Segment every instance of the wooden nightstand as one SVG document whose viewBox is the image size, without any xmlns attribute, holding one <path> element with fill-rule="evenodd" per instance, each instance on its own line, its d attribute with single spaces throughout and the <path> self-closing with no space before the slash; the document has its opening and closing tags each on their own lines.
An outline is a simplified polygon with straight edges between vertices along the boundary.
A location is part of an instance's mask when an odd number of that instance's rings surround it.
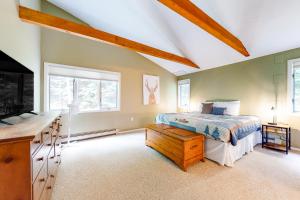
<svg viewBox="0 0 300 200">
<path fill-rule="evenodd" d="M 277 150 L 284 151 L 288 154 L 288 150 L 292 149 L 291 148 L 291 128 L 289 125 L 285 124 L 278 124 L 274 125 L 266 123 L 265 123 L 263 124 L 262 125 L 262 148 L 266 147 L 269 148 Z"/>
</svg>

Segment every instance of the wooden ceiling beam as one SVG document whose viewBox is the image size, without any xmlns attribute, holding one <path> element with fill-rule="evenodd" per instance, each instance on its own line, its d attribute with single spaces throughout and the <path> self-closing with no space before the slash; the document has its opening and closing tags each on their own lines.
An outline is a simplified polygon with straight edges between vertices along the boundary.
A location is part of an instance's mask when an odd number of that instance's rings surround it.
<svg viewBox="0 0 300 200">
<path fill-rule="evenodd" d="M 190 21 L 204 30 L 215 37 L 231 47 L 240 53 L 247 57 L 250 55 L 249 53 L 240 40 L 224 28 L 199 8 L 189 0 L 157 0 L 161 3 L 170 9 L 174 11 L 183 17 Z"/>
<path fill-rule="evenodd" d="M 142 44 L 116 35 L 112 34 L 84 25 L 63 19 L 58 17 L 43 13 L 39 11 L 33 10 L 27 7 L 19 6 L 19 18 L 23 21 L 49 28 L 68 33 L 82 37 L 87 38 L 94 40 L 108 43 L 123 47 L 137 52 L 149 55 L 160 58 L 179 63 L 195 68 L 199 68 L 197 65 L 188 59 L 165 51 Z"/>
</svg>

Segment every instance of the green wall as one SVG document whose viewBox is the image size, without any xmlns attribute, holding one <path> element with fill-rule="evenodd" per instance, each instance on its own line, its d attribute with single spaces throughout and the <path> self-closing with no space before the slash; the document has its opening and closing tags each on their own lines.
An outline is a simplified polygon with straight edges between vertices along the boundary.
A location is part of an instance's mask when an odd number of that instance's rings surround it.
<svg viewBox="0 0 300 200">
<path fill-rule="evenodd" d="M 191 79 L 191 101 L 190 110 L 197 110 L 202 102 L 211 99 L 236 99 L 241 101 L 241 114 L 246 114 L 257 115 L 261 117 L 263 121 L 270 121 L 271 117 L 270 108 L 278 103 L 278 120 L 287 123 L 291 124 L 294 129 L 300 129 L 300 115 L 298 116 L 292 115 L 287 112 L 287 60 L 291 59 L 300 58 L 300 48 L 291 50 L 250 60 L 238 63 L 202 71 L 188 75 L 180 76 L 178 80 L 185 79 Z M 300 134 L 297 130 L 293 130 L 293 145 L 299 147 L 300 147 Z"/>
</svg>

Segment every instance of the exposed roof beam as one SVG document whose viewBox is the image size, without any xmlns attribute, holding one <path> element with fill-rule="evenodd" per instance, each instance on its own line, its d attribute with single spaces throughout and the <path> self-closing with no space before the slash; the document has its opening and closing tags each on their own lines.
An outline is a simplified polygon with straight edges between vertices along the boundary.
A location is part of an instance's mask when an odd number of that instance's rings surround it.
<svg viewBox="0 0 300 200">
<path fill-rule="evenodd" d="M 70 21 L 54 16 L 47 14 L 21 6 L 19 6 L 19 15 L 20 19 L 26 22 L 36 24 L 45 27 L 68 33 L 82 37 L 104 42 L 112 44 L 136 51 L 145 54 L 168 60 L 186 65 L 190 67 L 199 68 L 197 65 L 188 59 L 165 51 L 142 44 L 116 35 L 112 34 L 84 25 L 80 24 Z"/>
<path fill-rule="evenodd" d="M 195 5 L 189 0 L 157 0 L 183 17 L 190 21 L 201 28 L 220 40 L 228 45 L 237 51 L 245 56 L 249 56 L 250 55 L 247 50 L 239 39 L 232 34 L 215 21 L 209 16 Z"/>
</svg>

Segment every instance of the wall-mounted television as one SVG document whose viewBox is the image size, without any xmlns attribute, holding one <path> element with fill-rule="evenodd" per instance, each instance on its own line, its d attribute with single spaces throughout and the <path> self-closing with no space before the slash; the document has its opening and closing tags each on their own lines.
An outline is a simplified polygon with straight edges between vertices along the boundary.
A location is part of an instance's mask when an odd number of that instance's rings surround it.
<svg viewBox="0 0 300 200">
<path fill-rule="evenodd" d="M 0 50 L 0 120 L 13 116 L 22 114 L 27 112 L 30 113 L 34 110 L 34 73 L 30 70 Z"/>
</svg>

